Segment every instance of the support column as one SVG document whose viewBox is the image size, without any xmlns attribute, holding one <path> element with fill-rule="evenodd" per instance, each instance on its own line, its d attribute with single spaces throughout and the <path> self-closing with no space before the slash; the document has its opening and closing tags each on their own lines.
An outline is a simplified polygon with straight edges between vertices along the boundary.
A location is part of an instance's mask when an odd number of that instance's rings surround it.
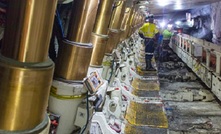
<svg viewBox="0 0 221 134">
<path fill-rule="evenodd" d="M 183 36 L 182 39 L 182 50 L 186 50 L 184 49 L 185 45 L 185 40 Z"/>
<path fill-rule="evenodd" d="M 60 77 L 67 80 L 82 80 L 86 77 L 91 58 L 93 47 L 93 46 L 91 42 L 91 36 L 95 21 L 99 0 L 74 0 L 73 4 L 71 21 L 70 22 L 68 34 L 66 40 L 63 40 L 63 43 L 59 49 L 58 54 L 58 56 L 56 64 L 55 75 L 56 77 Z"/>
<path fill-rule="evenodd" d="M 206 64 L 207 68 L 210 68 L 210 51 L 208 50 L 206 50 Z"/>
<path fill-rule="evenodd" d="M 221 71 L 221 54 L 219 53 L 220 54 L 216 54 L 216 72 L 220 77 Z"/>
<path fill-rule="evenodd" d="M 133 20 L 134 22 L 136 12 L 135 9 L 131 12 L 131 16 L 129 22 L 129 28 L 127 37 L 130 37 L 132 33 L 133 25 Z"/>
<path fill-rule="evenodd" d="M 177 37 L 179 37 L 179 46 L 181 50 L 182 48 L 182 36 L 181 35 Z"/>
<path fill-rule="evenodd" d="M 92 54 L 90 65 L 95 66 L 101 66 L 103 58 L 104 58 L 105 52 L 106 47 L 108 39 L 108 26 L 111 18 L 111 14 L 113 6 L 114 0 L 101 0 L 100 3 L 98 10 L 98 14 L 96 18 L 95 24 L 92 36 L 91 37 L 92 45 L 93 43 L 94 47 Z"/>
<path fill-rule="evenodd" d="M 120 1 L 116 2 L 114 6 L 112 15 L 109 27 L 109 38 L 107 44 L 106 50 L 105 53 L 112 53 L 113 49 L 116 47 L 119 42 L 120 38 L 120 28 L 122 21 L 125 9 L 125 5 L 126 5 L 125 1 Z"/>
<path fill-rule="evenodd" d="M 93 109 L 90 104 L 83 101 L 88 93 L 85 89 L 83 85 L 83 80 L 87 75 L 93 49 L 93 45 L 91 42 L 91 37 L 97 13 L 98 5 L 100 0 L 75 0 L 73 1 L 71 17 L 69 24 L 69 27 L 67 35 L 67 38 L 63 40 L 59 48 L 58 52 L 58 56 L 56 61 L 55 72 L 55 76 L 53 81 L 52 86 L 49 102 L 49 111 L 56 114 L 60 115 L 59 126 L 58 124 L 57 133 L 60 134 L 69 134 L 74 132 L 72 131 L 77 131 L 78 127 L 80 127 L 81 131 L 80 133 L 84 134 L 88 133 L 88 128 L 90 127 L 90 123 L 87 123 L 87 117 L 91 118 Z M 83 114 L 80 111 L 81 109 L 89 110 L 87 114 L 82 115 L 86 118 L 82 119 L 79 115 Z M 80 124 L 79 121 L 79 117 L 80 118 Z"/>
<path fill-rule="evenodd" d="M 193 53 L 193 48 L 194 50 L 193 46 L 194 48 L 193 43 L 194 42 L 190 41 L 190 47 L 189 52 L 190 56 L 191 56 L 195 55 Z"/>
<path fill-rule="evenodd" d="M 124 13 L 123 21 L 122 22 L 120 30 L 121 28 L 121 34 L 120 41 L 122 41 L 127 38 L 127 36 L 129 28 L 129 24 L 132 14 L 134 8 L 130 7 L 127 7 Z"/>
<path fill-rule="evenodd" d="M 57 0 L 8 0 L 6 27 L 1 51 L 0 58 L 0 123 L 0 133 L 4 132 L 15 133 L 19 131 L 19 133 L 36 133 L 45 128 L 45 120 L 47 121 L 46 111 L 49 93 L 53 75 L 54 64 L 48 57 L 48 51 L 49 45 L 57 2 Z M 35 131 L 29 131 L 35 128 Z M 36 127 L 40 125 L 40 128 Z"/>
</svg>

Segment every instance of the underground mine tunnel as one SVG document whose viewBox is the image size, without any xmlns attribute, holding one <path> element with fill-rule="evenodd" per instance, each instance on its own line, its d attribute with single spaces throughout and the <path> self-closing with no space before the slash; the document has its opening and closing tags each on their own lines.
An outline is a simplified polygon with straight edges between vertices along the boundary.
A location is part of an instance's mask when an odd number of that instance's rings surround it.
<svg viewBox="0 0 221 134">
<path fill-rule="evenodd" d="M 221 63 L 221 0 L 216 0 L 0 0 L 0 134 L 136 134 L 221 134 Z"/>
</svg>

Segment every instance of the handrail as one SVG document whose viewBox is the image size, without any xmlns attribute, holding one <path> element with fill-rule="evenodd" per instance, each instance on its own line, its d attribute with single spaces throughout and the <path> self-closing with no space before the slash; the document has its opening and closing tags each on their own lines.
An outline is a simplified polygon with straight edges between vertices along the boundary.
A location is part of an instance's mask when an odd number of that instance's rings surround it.
<svg viewBox="0 0 221 134">
<path fill-rule="evenodd" d="M 202 46 L 202 47 L 211 51 L 215 51 L 214 52 L 221 55 L 221 46 L 218 45 L 214 43 L 209 42 L 205 40 L 196 38 L 192 36 L 184 34 L 178 34 L 180 35 L 176 35 L 183 39 L 191 41 L 193 43 L 195 43 Z"/>
</svg>

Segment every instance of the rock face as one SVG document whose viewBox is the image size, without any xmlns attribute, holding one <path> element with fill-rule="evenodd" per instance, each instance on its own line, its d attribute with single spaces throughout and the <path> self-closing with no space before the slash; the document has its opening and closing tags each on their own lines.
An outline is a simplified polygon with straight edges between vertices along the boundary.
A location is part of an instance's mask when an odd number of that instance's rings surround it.
<svg viewBox="0 0 221 134">
<path fill-rule="evenodd" d="M 177 55 L 171 52 L 168 56 L 167 60 L 159 61 L 157 62 L 158 68 L 158 74 L 160 82 L 160 88 L 159 93 L 163 101 L 168 121 L 169 125 L 168 132 L 171 134 L 221 134 L 220 123 L 221 125 L 221 114 L 220 112 L 221 108 L 219 104 L 214 97 L 210 90 L 204 85 L 202 83 L 197 77 Z"/>
<path fill-rule="evenodd" d="M 188 33 L 192 36 L 199 38 L 204 39 L 208 41 L 212 42 L 212 35 L 211 22 L 211 18 L 210 13 L 211 15 L 211 10 L 210 5 L 206 5 L 208 6 L 204 6 L 200 8 L 193 9 L 191 10 L 192 18 L 194 18 L 194 27 L 190 29 L 190 33 Z"/>
<path fill-rule="evenodd" d="M 221 2 L 216 2 L 218 3 L 213 3 L 211 6 L 211 11 L 212 11 L 211 15 L 212 21 L 211 28 L 213 31 L 213 36 L 212 41 L 217 44 L 220 45 L 221 45 L 221 25 L 220 27 L 221 19 Z"/>
<path fill-rule="evenodd" d="M 221 25 L 220 27 L 221 19 L 221 2 L 217 2 L 210 5 L 204 6 L 200 8 L 193 9 L 190 11 L 195 21 L 195 26 L 194 28 L 189 30 L 189 34 L 195 37 L 204 39 L 208 41 L 210 41 L 218 45 L 221 45 Z M 197 25 L 199 26 L 196 26 Z"/>
<path fill-rule="evenodd" d="M 188 10 L 187 11 L 174 13 L 174 15 L 172 18 L 175 20 L 182 20 L 183 24 L 184 23 L 182 27 L 184 33 L 192 36 L 198 38 L 204 39 L 210 42 L 212 42 L 216 44 L 221 46 L 221 25 L 220 27 L 221 21 L 221 2 L 217 2 L 209 5 L 204 6 Z M 186 21 L 186 17 L 185 14 L 187 13 L 191 13 L 191 18 L 194 19 L 194 24 L 192 27 L 187 25 L 185 25 Z"/>
</svg>

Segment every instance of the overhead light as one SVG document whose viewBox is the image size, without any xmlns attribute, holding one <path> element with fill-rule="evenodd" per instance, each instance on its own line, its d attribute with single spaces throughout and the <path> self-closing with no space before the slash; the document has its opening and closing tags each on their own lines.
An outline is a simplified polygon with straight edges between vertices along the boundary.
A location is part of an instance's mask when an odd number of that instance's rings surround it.
<svg viewBox="0 0 221 134">
<path fill-rule="evenodd" d="M 181 23 L 181 21 L 176 21 L 175 23 L 176 25 L 180 25 Z"/>
<path fill-rule="evenodd" d="M 138 7 L 142 9 L 146 7 L 144 6 L 140 6 L 141 7 Z"/>
<path fill-rule="evenodd" d="M 160 6 L 164 6 L 169 5 L 169 4 L 168 0 L 158 0 L 158 5 Z"/>
<path fill-rule="evenodd" d="M 175 9 L 178 10 L 182 9 L 182 5 L 175 5 Z"/>
<path fill-rule="evenodd" d="M 171 24 L 169 24 L 167 25 L 168 29 L 170 29 L 174 26 Z"/>
<path fill-rule="evenodd" d="M 165 23 L 164 21 L 160 23 L 161 28 L 164 28 L 166 24 Z"/>
<path fill-rule="evenodd" d="M 177 0 L 175 4 L 175 9 L 178 10 L 182 9 L 182 2 L 179 0 Z"/>
<path fill-rule="evenodd" d="M 140 1 L 140 4 L 145 5 L 150 3 L 147 1 Z"/>
</svg>

